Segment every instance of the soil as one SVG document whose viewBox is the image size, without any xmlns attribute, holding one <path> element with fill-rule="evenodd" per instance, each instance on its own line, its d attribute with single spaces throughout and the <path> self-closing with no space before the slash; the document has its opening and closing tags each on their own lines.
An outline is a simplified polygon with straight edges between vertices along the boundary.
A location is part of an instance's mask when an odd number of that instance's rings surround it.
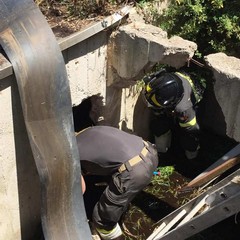
<svg viewBox="0 0 240 240">
<path fill-rule="evenodd" d="M 110 4 L 106 1 L 100 2 L 102 1 L 95 1 L 99 3 L 92 6 L 86 7 L 85 11 L 87 11 L 86 16 L 81 15 L 81 9 L 76 2 L 76 8 L 72 3 L 76 1 L 43 1 L 38 5 L 41 11 L 45 17 L 49 25 L 57 38 L 61 38 L 66 37 L 78 31 L 81 31 L 97 22 L 114 13 L 123 7 L 124 3 L 121 3 L 121 1 L 115 1 L 120 3 Z M 128 1 L 128 4 L 130 4 L 135 1 Z M 35 0 L 36 4 L 39 1 Z"/>
</svg>

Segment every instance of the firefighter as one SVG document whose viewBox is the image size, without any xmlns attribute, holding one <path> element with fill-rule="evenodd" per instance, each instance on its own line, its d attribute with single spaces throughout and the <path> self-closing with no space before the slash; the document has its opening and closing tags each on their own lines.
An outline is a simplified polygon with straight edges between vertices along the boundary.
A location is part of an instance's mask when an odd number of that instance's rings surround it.
<svg viewBox="0 0 240 240">
<path fill-rule="evenodd" d="M 122 215 L 126 210 L 129 204 L 140 191 L 150 183 L 154 171 L 158 165 L 158 156 L 155 146 L 148 142 L 143 141 L 141 137 L 131 134 L 110 126 L 94 126 L 85 129 L 76 136 L 79 150 L 81 167 L 83 176 L 87 174 L 102 176 L 111 176 L 111 180 L 98 201 L 94 207 L 92 217 L 92 221 L 98 233 L 102 239 L 121 239 L 123 235 L 121 228 L 118 223 Z"/>
<path fill-rule="evenodd" d="M 183 72 L 168 72 L 164 69 L 163 69 L 144 78 L 145 85 L 144 94 L 147 104 L 153 111 L 153 117 L 150 123 L 150 131 L 153 133 L 156 146 L 159 153 L 166 153 L 170 147 L 172 136 L 172 130 L 177 123 L 178 126 L 181 146 L 184 150 L 185 154 L 188 159 L 195 159 L 197 156 L 200 148 L 199 141 L 199 125 L 196 116 L 196 106 L 201 100 L 204 89 L 197 81 L 193 81 L 187 73 Z"/>
</svg>

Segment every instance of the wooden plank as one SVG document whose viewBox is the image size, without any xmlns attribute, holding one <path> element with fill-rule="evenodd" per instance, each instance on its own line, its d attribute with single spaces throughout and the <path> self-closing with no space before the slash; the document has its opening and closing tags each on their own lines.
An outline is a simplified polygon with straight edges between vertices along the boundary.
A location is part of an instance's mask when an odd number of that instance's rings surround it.
<svg viewBox="0 0 240 240">
<path fill-rule="evenodd" d="M 181 219 L 187 212 L 185 209 L 182 209 L 175 218 L 174 218 L 160 231 L 158 233 L 153 239 L 153 240 L 158 239 L 166 233 Z"/>
<path fill-rule="evenodd" d="M 214 163 L 206 169 L 200 174 L 194 179 L 196 179 L 201 177 L 201 176 L 215 168 L 225 162 L 229 159 L 234 157 L 240 154 L 240 144 L 237 145 L 228 152 L 225 154 L 219 159 Z"/>
<path fill-rule="evenodd" d="M 206 203 L 205 201 L 206 199 L 209 195 L 207 195 L 200 201 L 198 201 L 200 202 L 196 204 L 196 205 L 187 215 L 178 225 L 177 227 L 178 227 L 184 224 L 194 217 L 199 211 Z"/>
<path fill-rule="evenodd" d="M 194 179 L 181 189 L 180 188 L 180 192 L 183 192 L 188 190 L 194 187 L 198 187 L 204 184 L 225 172 L 234 166 L 240 163 L 240 154 L 235 157 L 229 159 L 220 165 L 208 171 L 204 171 L 206 172 L 203 174 L 201 174 L 201 176 Z"/>
<path fill-rule="evenodd" d="M 153 240 L 158 234 L 166 225 L 166 224 L 164 221 L 160 226 L 156 228 L 152 234 L 146 239 L 148 240 Z"/>
</svg>

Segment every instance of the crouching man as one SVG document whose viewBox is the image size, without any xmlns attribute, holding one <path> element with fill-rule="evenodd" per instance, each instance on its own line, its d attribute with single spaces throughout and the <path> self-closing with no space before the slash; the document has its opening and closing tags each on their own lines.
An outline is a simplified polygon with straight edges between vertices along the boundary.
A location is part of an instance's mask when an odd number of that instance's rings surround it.
<svg viewBox="0 0 240 240">
<path fill-rule="evenodd" d="M 149 184 L 153 175 L 153 171 L 158 167 L 158 157 L 156 149 L 151 143 L 143 141 L 142 138 L 132 134 L 127 133 L 116 128 L 105 126 L 94 126 L 84 130 L 77 135 L 77 142 L 79 150 L 81 166 L 83 173 L 88 174 L 106 176 L 112 176 L 111 180 L 94 208 L 93 213 L 92 220 L 95 227 L 102 239 L 123 239 L 123 234 L 118 222 L 132 200 L 141 190 Z"/>
</svg>

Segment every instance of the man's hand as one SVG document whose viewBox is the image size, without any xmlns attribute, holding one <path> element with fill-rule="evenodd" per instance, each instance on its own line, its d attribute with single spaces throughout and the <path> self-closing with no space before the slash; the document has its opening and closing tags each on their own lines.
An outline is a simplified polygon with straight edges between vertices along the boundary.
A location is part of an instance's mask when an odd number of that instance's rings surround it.
<svg viewBox="0 0 240 240">
<path fill-rule="evenodd" d="M 85 181 L 82 175 L 81 176 L 81 181 L 82 193 L 84 194 L 86 190 L 86 186 Z"/>
</svg>

